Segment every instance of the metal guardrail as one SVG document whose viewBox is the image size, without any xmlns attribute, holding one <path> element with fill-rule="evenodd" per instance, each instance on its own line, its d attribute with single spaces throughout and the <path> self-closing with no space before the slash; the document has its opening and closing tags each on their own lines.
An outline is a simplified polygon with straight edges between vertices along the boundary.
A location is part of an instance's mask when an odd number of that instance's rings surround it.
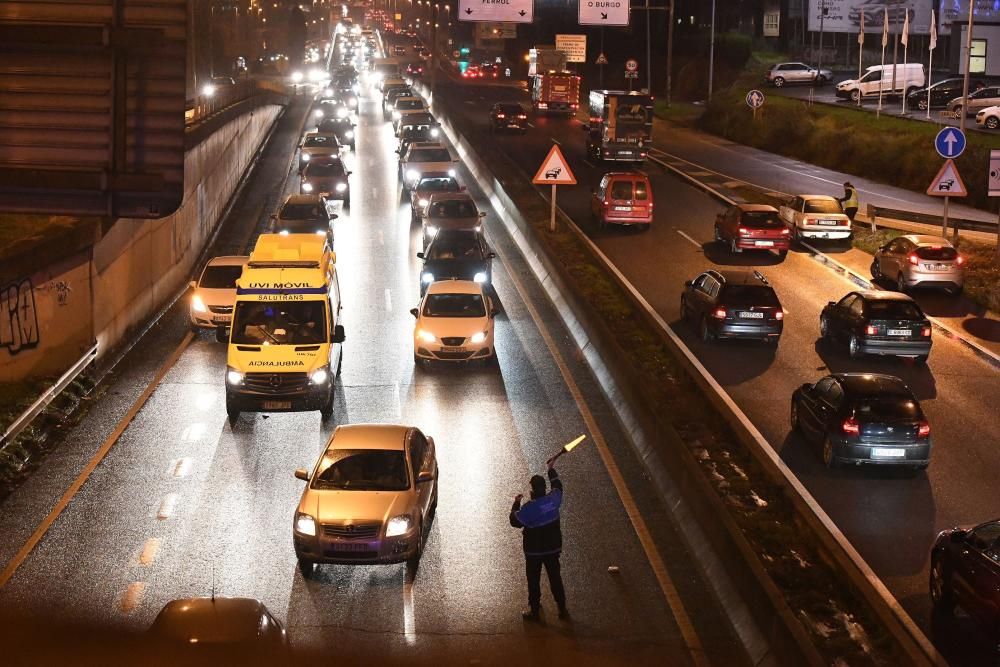
<svg viewBox="0 0 1000 667">
<path fill-rule="evenodd" d="M 866 208 L 867 215 L 870 219 L 881 218 L 931 225 L 941 228 L 942 217 L 934 215 L 895 209 L 868 204 Z M 996 233 L 998 229 L 998 223 L 966 219 L 949 216 L 949 227 L 957 226 L 962 230 Z"/>
<path fill-rule="evenodd" d="M 97 351 L 96 343 L 77 361 L 48 389 L 19 416 L 13 421 L 0 438 L 0 450 L 2 450 L 20 434 L 60 393 L 80 375 L 85 368 L 89 366 L 96 357 Z"/>
<path fill-rule="evenodd" d="M 279 82 L 266 79 L 250 79 L 240 81 L 230 86 L 219 86 L 211 96 L 203 94 L 187 101 L 185 113 L 185 125 L 189 127 L 197 124 L 228 107 L 241 101 L 261 94 L 274 93 L 285 95 L 288 91 L 286 86 Z"/>
</svg>

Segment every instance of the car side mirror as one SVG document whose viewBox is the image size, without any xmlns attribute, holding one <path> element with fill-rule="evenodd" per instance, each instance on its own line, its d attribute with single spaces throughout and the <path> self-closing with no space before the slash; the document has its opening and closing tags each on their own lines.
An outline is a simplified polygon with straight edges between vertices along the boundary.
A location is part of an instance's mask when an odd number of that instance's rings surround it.
<svg viewBox="0 0 1000 667">
<path fill-rule="evenodd" d="M 429 470 L 421 470 L 418 475 L 416 480 L 418 484 L 433 481 L 435 477 L 433 471 Z"/>
<path fill-rule="evenodd" d="M 294 476 L 298 479 L 305 481 L 309 481 L 309 473 L 307 469 L 302 468 L 295 470 Z"/>
<path fill-rule="evenodd" d="M 496 253 L 494 252 L 489 252 L 488 255 L 489 258 L 492 259 L 496 258 Z"/>
<path fill-rule="evenodd" d="M 492 318 L 490 319 L 495 318 L 498 313 L 497 309 L 493 308 L 491 308 L 489 312 L 489 317 Z"/>
<path fill-rule="evenodd" d="M 827 307 L 833 307 L 837 304 L 835 302 L 831 301 L 830 300 L 827 304 Z"/>
<path fill-rule="evenodd" d="M 417 308 L 413 308 L 409 311 L 412 316 L 417 317 L 419 312 Z"/>
<path fill-rule="evenodd" d="M 480 218 L 486 217 L 486 212 L 484 211 L 482 211 L 478 214 Z"/>
<path fill-rule="evenodd" d="M 425 253 L 423 252 L 419 252 L 417 253 L 416 254 L 417 258 L 424 259 L 425 259 Z"/>
<path fill-rule="evenodd" d="M 197 282 L 195 281 L 191 281 L 189 284 L 189 285 L 192 289 L 196 289 L 197 287 Z"/>
<path fill-rule="evenodd" d="M 965 541 L 967 536 L 967 531 L 959 529 L 956 529 L 950 534 L 949 538 L 952 543 L 961 543 Z"/>
<path fill-rule="evenodd" d="M 809 393 L 813 388 L 813 385 L 809 383 L 805 383 L 801 385 L 801 391 L 805 393 Z"/>
<path fill-rule="evenodd" d="M 336 325 L 330 340 L 331 343 L 342 343 L 346 340 L 345 331 L 343 325 Z"/>
<path fill-rule="evenodd" d="M 686 288 L 687 287 L 691 287 L 693 284 L 694 283 L 690 280 L 686 280 L 684 284 Z"/>
</svg>

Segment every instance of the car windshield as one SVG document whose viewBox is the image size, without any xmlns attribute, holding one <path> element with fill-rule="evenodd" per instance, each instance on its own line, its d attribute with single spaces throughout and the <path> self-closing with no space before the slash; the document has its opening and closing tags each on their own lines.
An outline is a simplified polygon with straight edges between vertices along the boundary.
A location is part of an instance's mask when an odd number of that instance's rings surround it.
<svg viewBox="0 0 1000 667">
<path fill-rule="evenodd" d="M 485 304 L 481 295 L 477 294 L 429 294 L 426 300 L 422 315 L 426 317 L 465 318 L 481 318 L 486 316 Z"/>
<path fill-rule="evenodd" d="M 867 301 L 865 308 L 866 315 L 870 319 L 891 319 L 920 320 L 924 319 L 923 314 L 915 304 L 909 301 L 893 300 L 887 300 L 883 301 Z"/>
<path fill-rule="evenodd" d="M 312 136 L 306 138 L 303 145 L 308 148 L 315 147 L 327 147 L 336 145 L 336 139 L 328 136 Z"/>
<path fill-rule="evenodd" d="M 810 199 L 805 201 L 805 205 L 804 212 L 809 213 L 832 214 L 842 214 L 843 210 L 839 202 L 833 199 Z"/>
<path fill-rule="evenodd" d="M 400 450 L 366 450 L 329 450 L 324 454 L 311 485 L 313 489 L 322 490 L 389 491 L 401 491 L 409 488 L 409 477 L 404 452 Z"/>
<path fill-rule="evenodd" d="M 236 280 L 241 276 L 243 266 L 239 265 L 211 265 L 206 267 L 202 275 L 199 283 L 199 287 L 207 289 L 235 289 Z"/>
<path fill-rule="evenodd" d="M 884 420 L 889 421 L 918 419 L 920 415 L 919 409 L 914 401 L 904 396 L 884 396 L 886 397 L 862 399 L 855 404 L 855 415 L 866 421 Z"/>
<path fill-rule="evenodd" d="M 429 211 L 429 217 L 451 218 L 468 217 L 474 217 L 479 214 L 473 202 L 462 200 L 447 200 L 434 202 Z"/>
<path fill-rule="evenodd" d="M 418 110 L 424 108 L 424 104 L 422 100 L 415 100 L 399 99 L 396 103 L 396 110 Z"/>
<path fill-rule="evenodd" d="M 460 190 L 457 182 L 454 178 L 446 177 L 448 178 L 425 178 L 420 181 L 416 189 L 422 192 L 456 192 Z"/>
<path fill-rule="evenodd" d="M 767 229 L 784 227 L 776 212 L 760 212 L 752 211 L 750 212 L 744 212 L 740 218 L 740 223 L 750 228 Z"/>
<path fill-rule="evenodd" d="M 325 218 L 324 211 L 321 204 L 292 204 L 290 203 L 283 206 L 280 212 L 279 217 L 283 220 L 320 220 Z"/>
<path fill-rule="evenodd" d="M 957 251 L 952 246 L 926 246 L 917 248 L 916 253 L 919 258 L 927 260 L 931 260 L 948 261 L 956 259 L 958 255 Z"/>
<path fill-rule="evenodd" d="M 235 310 L 231 338 L 233 344 L 266 345 L 284 344 L 295 345 L 324 343 L 327 339 L 325 310 L 323 301 L 270 301 L 266 302 L 238 301 Z"/>
<path fill-rule="evenodd" d="M 733 307 L 749 307 L 753 306 L 764 307 L 779 307 L 780 304 L 772 288 L 764 285 L 735 285 L 727 284 L 723 290 L 721 302 Z"/>
<path fill-rule="evenodd" d="M 448 150 L 443 148 L 436 148 L 434 149 L 420 149 L 414 150 L 410 160 L 416 162 L 451 162 L 451 156 Z"/>
<path fill-rule="evenodd" d="M 283 220 L 278 223 L 275 231 L 280 232 L 286 232 L 290 234 L 305 234 L 326 233 L 328 228 L 328 222 L 324 219 L 305 219 L 301 220 Z"/>
<path fill-rule="evenodd" d="M 345 175 L 345 169 L 340 161 L 324 163 L 310 162 L 306 167 L 303 174 L 306 178 L 313 176 L 320 177 L 339 177 Z"/>
<path fill-rule="evenodd" d="M 428 249 L 426 256 L 428 260 L 462 259 L 483 259 L 482 248 L 476 237 L 470 234 L 450 235 L 446 236 L 442 234 L 437 237 Z"/>
</svg>

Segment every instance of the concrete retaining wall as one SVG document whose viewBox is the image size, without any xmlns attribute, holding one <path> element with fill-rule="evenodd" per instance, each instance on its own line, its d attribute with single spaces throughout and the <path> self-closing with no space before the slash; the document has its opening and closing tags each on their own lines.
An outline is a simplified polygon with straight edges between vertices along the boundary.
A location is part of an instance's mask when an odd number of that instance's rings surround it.
<svg viewBox="0 0 1000 667">
<path fill-rule="evenodd" d="M 156 220 L 119 219 L 105 235 L 83 249 L 50 266 L 41 267 L 0 287 L 0 381 L 12 381 L 61 373 L 96 341 L 99 356 L 107 354 L 179 292 L 213 233 L 226 206 L 259 147 L 284 107 L 274 104 L 259 107 L 230 121 L 185 153 L 185 197 L 182 205 L 173 215 Z"/>
</svg>

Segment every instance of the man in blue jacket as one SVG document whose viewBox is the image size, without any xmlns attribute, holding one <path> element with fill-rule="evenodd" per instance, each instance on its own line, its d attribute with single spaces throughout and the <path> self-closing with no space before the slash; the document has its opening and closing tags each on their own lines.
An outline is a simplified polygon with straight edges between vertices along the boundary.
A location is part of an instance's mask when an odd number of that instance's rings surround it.
<svg viewBox="0 0 1000 667">
<path fill-rule="evenodd" d="M 521 506 L 522 494 L 515 496 L 509 519 L 511 526 L 522 530 L 529 598 L 529 609 L 521 614 L 526 620 L 539 621 L 541 592 L 540 580 L 542 567 L 546 570 L 553 596 L 559 608 L 559 618 L 568 618 L 564 587 L 561 579 L 559 559 L 562 545 L 560 522 L 560 509 L 563 493 L 563 486 L 554 467 L 554 459 L 548 462 L 548 475 L 551 485 L 551 491 L 546 493 L 546 480 L 540 475 L 534 475 L 530 480 L 531 500 Z"/>
</svg>

